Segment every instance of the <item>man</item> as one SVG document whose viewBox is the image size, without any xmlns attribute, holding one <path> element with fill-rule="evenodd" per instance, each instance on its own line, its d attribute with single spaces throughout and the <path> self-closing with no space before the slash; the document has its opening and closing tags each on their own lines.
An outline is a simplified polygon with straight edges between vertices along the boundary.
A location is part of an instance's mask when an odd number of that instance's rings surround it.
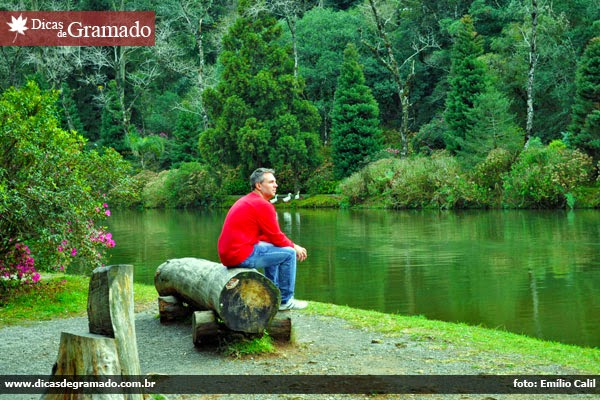
<svg viewBox="0 0 600 400">
<path fill-rule="evenodd" d="M 294 298 L 297 259 L 303 262 L 307 257 L 306 249 L 294 243 L 282 232 L 278 223 L 275 207 L 268 201 L 276 195 L 277 185 L 273 169 L 259 168 L 250 175 L 251 192 L 245 196 L 236 201 L 227 214 L 218 243 L 218 251 L 221 262 L 228 267 L 264 268 L 265 275 L 280 289 L 282 300 L 279 310 L 293 310 L 304 309 L 308 303 Z"/>
</svg>

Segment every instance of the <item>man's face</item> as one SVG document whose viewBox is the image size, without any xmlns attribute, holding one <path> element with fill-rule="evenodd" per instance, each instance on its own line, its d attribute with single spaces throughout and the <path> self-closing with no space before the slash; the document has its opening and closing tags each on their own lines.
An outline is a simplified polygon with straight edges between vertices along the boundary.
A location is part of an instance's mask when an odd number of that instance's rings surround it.
<svg viewBox="0 0 600 400">
<path fill-rule="evenodd" d="M 263 176 L 263 181 L 257 184 L 256 186 L 263 198 L 267 200 L 271 199 L 275 196 L 277 187 L 276 179 L 272 173 L 265 173 Z"/>
</svg>

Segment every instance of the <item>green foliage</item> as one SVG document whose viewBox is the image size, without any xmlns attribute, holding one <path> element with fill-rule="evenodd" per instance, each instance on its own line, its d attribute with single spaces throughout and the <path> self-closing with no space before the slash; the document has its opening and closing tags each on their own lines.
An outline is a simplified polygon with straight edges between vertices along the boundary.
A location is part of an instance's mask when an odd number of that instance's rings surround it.
<svg viewBox="0 0 600 400">
<path fill-rule="evenodd" d="M 547 147 L 531 142 L 528 147 L 519 156 L 509 173 L 505 174 L 503 178 L 504 188 L 504 206 L 511 208 L 547 208 L 564 207 L 567 201 L 567 194 L 572 193 L 577 186 L 588 184 L 593 167 L 592 158 L 579 151 L 566 149 L 558 146 Z M 574 204 L 574 198 L 569 201 Z"/>
<path fill-rule="evenodd" d="M 307 174 L 320 163 L 318 150 L 320 143 L 317 133 L 319 122 L 317 110 L 307 101 L 302 99 L 302 82 L 294 77 L 293 61 L 288 50 L 277 43 L 281 35 L 281 29 L 274 19 L 268 16 L 239 17 L 223 39 L 223 51 L 220 57 L 222 68 L 221 79 L 215 89 L 207 89 L 204 94 L 206 109 L 213 125 L 200 135 L 200 147 L 203 157 L 214 166 L 223 163 L 233 167 L 241 166 L 243 176 L 247 176 L 258 166 L 272 166 L 280 174 L 286 171 L 293 171 L 292 177 L 294 186 L 298 186 L 307 178 Z"/>
<path fill-rule="evenodd" d="M 344 49 L 348 43 L 359 43 L 359 33 L 357 27 L 364 23 L 359 14 L 351 12 L 337 12 L 329 8 L 315 7 L 306 13 L 298 22 L 296 32 L 298 39 L 298 52 L 302 68 L 301 69 L 302 77 L 306 80 L 305 94 L 317 108 L 321 117 L 321 137 L 324 141 L 328 137 L 331 124 L 331 115 L 334 95 L 341 66 L 343 62 L 343 55 Z"/>
<path fill-rule="evenodd" d="M 58 91 L 42 92 L 36 84 L 31 82 L 21 89 L 9 88 L 0 98 L 0 155 L 0 229 L 0 264 L 17 244 L 27 245 L 35 259 L 36 268 L 44 270 L 65 269 L 74 262 L 79 262 L 89 268 L 101 265 L 103 250 L 115 244 L 101 224 L 110 214 L 107 203 L 112 197 L 127 196 L 129 189 L 125 178 L 129 171 L 128 165 L 116 153 L 109 151 L 103 154 L 85 150 L 85 140 L 75 133 L 62 130 L 56 106 Z"/>
<path fill-rule="evenodd" d="M 167 142 L 166 153 L 163 157 L 167 159 L 167 164 L 176 169 L 181 163 L 186 162 L 199 161 L 199 157 L 198 140 L 201 129 L 201 117 L 191 111 L 180 112 L 178 116 L 172 139 Z"/>
<path fill-rule="evenodd" d="M 576 76 L 576 94 L 575 101 L 572 112 L 572 123 L 570 127 L 572 134 L 570 138 L 574 145 L 592 155 L 595 160 L 600 160 L 600 36 L 591 40 L 584 53 L 579 63 Z"/>
<path fill-rule="evenodd" d="M 482 161 L 486 158 L 489 152 L 495 149 L 502 148 L 515 155 L 523 147 L 525 133 L 514 123 L 514 116 L 510 113 L 508 99 L 491 85 L 476 98 L 471 109 L 466 112 L 469 128 L 465 135 L 465 139 L 457 153 L 463 164 L 469 168 Z"/>
<path fill-rule="evenodd" d="M 206 166 L 196 162 L 182 163 L 179 169 L 171 170 L 165 181 L 165 190 L 167 194 L 167 200 L 169 207 L 176 208 L 184 208 L 214 205 L 220 198 L 220 191 L 214 176 Z"/>
<path fill-rule="evenodd" d="M 171 172 L 169 169 L 158 173 L 147 171 L 143 172 L 144 176 L 142 182 L 145 182 L 142 191 L 141 202 L 144 208 L 164 208 L 168 203 L 169 196 L 166 187 L 166 182 Z"/>
<path fill-rule="evenodd" d="M 125 140 L 126 144 L 132 154 L 139 163 L 141 169 L 157 169 L 159 160 L 165 151 L 166 141 L 166 137 L 159 135 L 154 135 L 142 136 L 138 133 L 134 132 L 130 132 L 126 135 Z"/>
<path fill-rule="evenodd" d="M 103 94 L 106 100 L 101 112 L 100 125 L 100 144 L 104 147 L 109 147 L 114 149 L 122 155 L 127 154 L 128 150 L 125 137 L 126 135 L 122 122 L 123 117 L 121 108 L 119 102 L 119 96 L 116 81 L 111 80 L 106 87 L 101 87 L 100 90 Z"/>
<path fill-rule="evenodd" d="M 479 58 L 483 53 L 483 46 L 482 39 L 475 31 L 472 18 L 467 15 L 461 19 L 455 38 L 451 57 L 452 63 L 448 80 L 450 88 L 447 95 L 446 102 L 445 120 L 449 129 L 446 140 L 447 148 L 454 153 L 461 150 L 465 144 L 467 132 L 472 129 L 472 122 L 469 118 L 469 114 L 475 105 L 475 101 L 485 88 L 486 70 L 485 65 Z"/>
<path fill-rule="evenodd" d="M 393 208 L 459 208 L 476 204 L 473 187 L 462 175 L 461 167 L 455 158 L 451 157 L 444 153 L 440 153 L 430 157 L 416 157 L 404 159 L 389 158 L 375 162 L 341 182 L 339 189 L 350 205 L 354 205 L 374 199 L 380 204 Z"/>
<path fill-rule="evenodd" d="M 482 205 L 493 207 L 499 207 L 502 198 L 504 189 L 503 184 L 503 176 L 509 172 L 516 157 L 516 155 L 503 148 L 498 148 L 489 152 L 485 160 L 476 165 L 470 175 L 470 178 L 476 186 L 476 190 L 480 193 L 478 196 Z"/>
<path fill-rule="evenodd" d="M 378 152 L 382 147 L 382 133 L 379 127 L 379 108 L 368 86 L 366 86 L 362 68 L 358 61 L 358 53 L 354 45 L 349 44 L 344 53 L 344 61 L 342 65 L 335 96 L 334 106 L 332 115 L 333 119 L 331 136 L 332 144 L 332 155 L 335 177 L 338 179 L 346 177 L 359 169 L 363 161 L 368 157 Z"/>
</svg>

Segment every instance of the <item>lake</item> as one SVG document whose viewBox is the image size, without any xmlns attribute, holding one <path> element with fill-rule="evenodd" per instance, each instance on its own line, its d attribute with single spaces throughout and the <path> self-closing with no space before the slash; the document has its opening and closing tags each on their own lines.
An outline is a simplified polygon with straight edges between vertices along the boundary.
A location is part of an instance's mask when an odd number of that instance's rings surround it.
<svg viewBox="0 0 600 400">
<path fill-rule="evenodd" d="M 600 347 L 600 211 L 591 210 L 561 211 L 444 211 L 330 210 L 278 209 L 278 217 L 283 231 L 294 241 L 308 249 L 309 258 L 298 266 L 296 294 L 298 298 L 385 312 L 425 316 L 430 319 L 479 325 L 582 346 Z M 218 260 L 216 245 L 226 210 L 201 211 L 161 210 L 137 211 L 114 211 L 109 221 L 109 228 L 116 242 L 109 264 L 134 264 L 136 281 L 151 284 L 157 266 L 171 258 L 194 257 Z"/>
</svg>

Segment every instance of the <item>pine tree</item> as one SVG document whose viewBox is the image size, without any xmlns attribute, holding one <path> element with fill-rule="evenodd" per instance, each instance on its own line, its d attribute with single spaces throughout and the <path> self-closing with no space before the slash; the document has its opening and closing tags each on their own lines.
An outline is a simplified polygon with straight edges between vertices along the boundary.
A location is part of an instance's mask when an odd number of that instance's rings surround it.
<svg viewBox="0 0 600 400">
<path fill-rule="evenodd" d="M 486 70 L 485 66 L 479 58 L 483 53 L 483 44 L 481 38 L 474 29 L 472 18 L 468 14 L 461 19 L 452 49 L 451 60 L 451 70 L 448 78 L 450 89 L 447 95 L 445 117 L 449 129 L 446 140 L 446 147 L 453 152 L 459 152 L 464 144 L 466 133 L 470 130 L 471 126 L 468 115 L 480 93 L 484 92 Z"/>
<path fill-rule="evenodd" d="M 472 108 L 467 115 L 470 127 L 466 134 L 465 139 L 458 155 L 465 166 L 472 167 L 485 159 L 490 151 L 501 148 L 515 155 L 522 148 L 525 132 L 516 124 L 514 115 L 509 111 L 510 103 L 508 99 L 491 85 L 486 91 L 477 97 Z"/>
<path fill-rule="evenodd" d="M 356 48 L 353 44 L 349 44 L 344 53 L 344 58 L 337 84 L 332 115 L 332 128 L 331 132 L 332 144 L 332 155 L 336 179 L 348 176 L 359 169 L 367 157 L 380 151 L 382 147 L 382 135 L 379 125 L 379 107 L 372 94 L 371 90 L 365 83 L 365 79 L 362 68 L 358 61 L 358 53 Z"/>
<path fill-rule="evenodd" d="M 320 140 L 317 133 L 320 119 L 316 108 L 302 97 L 302 82 L 294 76 L 294 63 L 289 49 L 280 45 L 282 30 L 273 17 L 263 14 L 252 17 L 246 17 L 242 15 L 233 25 L 223 40 L 223 51 L 220 57 L 222 71 L 218 87 L 204 91 L 205 106 L 212 126 L 200 135 L 200 148 L 204 158 L 215 165 L 223 162 L 233 167 L 241 166 L 244 173 L 248 174 L 254 169 L 261 166 L 270 166 L 275 168 L 280 176 L 284 172 L 288 178 L 295 180 L 294 187 L 319 164 Z"/>
<path fill-rule="evenodd" d="M 591 40 L 583 54 L 578 67 L 576 75 L 576 93 L 575 100 L 572 111 L 572 122 L 570 128 L 571 135 L 571 140 L 574 145 L 584 150 L 596 160 L 600 160 L 600 36 Z"/>
</svg>

